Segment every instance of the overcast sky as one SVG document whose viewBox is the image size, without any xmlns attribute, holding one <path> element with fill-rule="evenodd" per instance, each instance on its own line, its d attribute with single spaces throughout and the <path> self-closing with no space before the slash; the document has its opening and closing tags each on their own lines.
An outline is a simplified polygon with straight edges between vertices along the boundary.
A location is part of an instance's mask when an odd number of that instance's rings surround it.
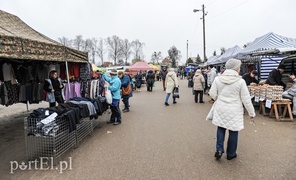
<svg viewBox="0 0 296 180">
<path fill-rule="evenodd" d="M 295 23 L 296 13 L 295 9 L 296 5 L 296 0 L 186 0 L 0 0 L 0 9 L 15 15 L 19 17 L 30 26 L 41 33 L 55 40 L 64 36 L 73 40 L 76 35 L 82 35 L 84 39 L 93 37 L 105 39 L 114 35 L 124 39 L 131 41 L 138 39 L 145 44 L 144 50 L 145 60 L 149 62 L 153 52 L 161 52 L 163 57 L 168 56 L 169 47 L 176 46 L 181 52 L 182 57 L 181 62 L 185 63 L 187 54 L 186 45 L 187 39 L 189 43 L 188 56 L 195 56 L 198 54 L 203 58 L 202 25 L 202 12 L 193 13 L 193 9 L 201 9 L 204 3 L 207 14 L 206 19 L 206 53 L 207 57 L 211 57 L 215 49 L 219 55 L 221 47 L 230 48 L 236 45 L 241 47 L 245 44 L 252 41 L 256 38 L 269 32 L 273 32 L 287 37 L 296 38 L 296 25 Z"/>
</svg>

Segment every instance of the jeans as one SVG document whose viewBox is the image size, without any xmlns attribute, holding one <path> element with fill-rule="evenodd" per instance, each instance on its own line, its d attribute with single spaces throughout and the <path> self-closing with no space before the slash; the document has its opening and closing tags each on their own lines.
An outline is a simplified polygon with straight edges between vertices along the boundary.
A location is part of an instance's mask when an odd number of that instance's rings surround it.
<svg viewBox="0 0 296 180">
<path fill-rule="evenodd" d="M 169 99 L 171 93 L 166 93 L 165 103 L 168 103 L 168 99 Z M 176 102 L 176 98 L 173 97 L 173 102 Z"/>
<path fill-rule="evenodd" d="M 129 96 L 123 96 L 123 99 L 122 100 L 124 104 L 125 108 L 123 109 L 129 110 Z"/>
<path fill-rule="evenodd" d="M 238 131 L 233 131 L 229 130 L 229 135 L 227 145 L 227 150 L 226 152 L 228 157 L 231 157 L 235 156 L 237 148 L 238 140 Z M 218 127 L 217 130 L 217 138 L 216 147 L 216 151 L 220 151 L 220 152 L 224 153 L 224 145 L 225 133 L 226 129 L 221 127 Z"/>
</svg>

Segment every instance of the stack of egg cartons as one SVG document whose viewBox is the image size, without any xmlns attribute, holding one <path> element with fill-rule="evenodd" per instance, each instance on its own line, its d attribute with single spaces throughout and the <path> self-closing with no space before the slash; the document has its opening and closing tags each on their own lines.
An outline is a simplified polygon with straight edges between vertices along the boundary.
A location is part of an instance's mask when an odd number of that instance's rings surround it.
<svg viewBox="0 0 296 180">
<path fill-rule="evenodd" d="M 266 99 L 272 100 L 273 101 L 282 100 L 283 87 L 281 86 L 268 86 L 266 92 Z"/>
<path fill-rule="evenodd" d="M 255 86 L 248 86 L 248 91 L 249 89 L 250 96 L 254 96 L 255 94 Z"/>
<path fill-rule="evenodd" d="M 256 97 L 260 97 L 260 91 L 261 87 L 259 86 L 257 86 L 254 90 L 254 96 Z"/>
<path fill-rule="evenodd" d="M 266 98 L 267 87 L 261 86 L 259 92 L 259 99 L 261 100 L 265 100 Z"/>
</svg>

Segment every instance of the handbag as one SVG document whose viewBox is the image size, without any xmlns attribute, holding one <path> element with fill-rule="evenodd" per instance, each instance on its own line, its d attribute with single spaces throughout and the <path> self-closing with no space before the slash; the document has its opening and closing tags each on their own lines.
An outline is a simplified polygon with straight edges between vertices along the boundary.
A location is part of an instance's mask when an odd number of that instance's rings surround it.
<svg viewBox="0 0 296 180">
<path fill-rule="evenodd" d="M 122 95 L 129 95 L 131 92 L 131 87 L 129 83 L 127 86 L 128 87 L 123 88 L 125 87 L 122 87 Z"/>
<path fill-rule="evenodd" d="M 179 93 L 179 88 L 177 87 L 175 87 L 173 93 L 173 98 L 180 98 Z"/>
<path fill-rule="evenodd" d="M 105 94 L 106 100 L 106 101 L 108 104 L 112 104 L 112 96 L 111 92 L 108 88 L 107 86 Z"/>
</svg>

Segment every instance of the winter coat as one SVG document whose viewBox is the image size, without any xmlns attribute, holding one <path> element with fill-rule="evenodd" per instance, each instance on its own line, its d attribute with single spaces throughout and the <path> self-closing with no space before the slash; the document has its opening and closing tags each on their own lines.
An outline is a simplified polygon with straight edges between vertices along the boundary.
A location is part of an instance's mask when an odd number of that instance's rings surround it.
<svg viewBox="0 0 296 180">
<path fill-rule="evenodd" d="M 242 77 L 245 81 L 247 86 L 251 84 L 251 83 L 255 83 L 258 84 L 259 82 L 255 77 L 251 77 L 250 73 L 247 73 L 242 76 Z"/>
<path fill-rule="evenodd" d="M 45 79 L 44 89 L 46 92 L 46 101 L 50 103 L 56 102 L 55 95 L 55 93 L 53 92 L 51 92 L 53 88 L 55 91 L 60 91 L 61 97 L 62 95 L 63 100 L 65 100 L 65 98 L 64 91 L 60 90 L 64 88 L 64 86 L 62 82 L 61 78 L 56 79 L 58 80 L 59 84 L 63 86 L 63 87 L 59 89 L 54 89 L 51 79 Z"/>
<path fill-rule="evenodd" d="M 165 79 L 168 72 L 167 70 L 161 70 L 160 73 L 161 78 L 164 80 Z"/>
<path fill-rule="evenodd" d="M 143 80 L 143 76 L 142 73 L 137 73 L 135 76 L 136 83 L 136 87 L 139 88 L 140 88 L 143 82 L 142 78 Z"/>
<path fill-rule="evenodd" d="M 293 81 L 294 83 L 291 88 L 290 88 L 287 90 L 286 91 L 288 94 L 294 97 L 296 97 L 296 77 Z"/>
<path fill-rule="evenodd" d="M 194 84 L 193 89 L 197 91 L 203 90 L 203 84 L 205 81 L 204 77 L 203 77 L 202 73 L 200 73 L 196 72 L 193 78 L 193 82 Z"/>
<path fill-rule="evenodd" d="M 120 77 L 121 83 L 121 88 L 126 88 L 127 86 L 131 86 L 130 88 L 132 89 L 131 83 L 130 85 L 130 79 L 129 75 L 123 75 L 121 79 Z M 130 97 L 130 95 L 132 91 L 131 90 L 130 94 L 126 95 L 123 95 L 121 96 Z"/>
<path fill-rule="evenodd" d="M 176 73 L 173 71 L 171 71 L 167 73 L 165 81 L 166 93 L 172 93 L 174 89 L 174 88 L 179 86 L 178 83 L 178 81 Z"/>
<path fill-rule="evenodd" d="M 284 86 L 284 89 L 286 85 L 282 82 L 282 75 L 278 69 L 275 69 L 271 71 L 268 77 L 268 78 L 265 83 L 271 85 L 279 85 Z"/>
<path fill-rule="evenodd" d="M 254 117 L 255 115 L 254 107 L 253 107 L 248 89 L 244 80 L 239 75 L 236 70 L 226 69 L 222 75 L 216 77 L 213 83 L 209 92 L 210 96 L 215 100 L 213 112 L 213 117 L 212 124 L 234 131 L 239 131 L 244 128 L 244 116 L 243 118 L 244 110 L 243 105 L 247 110 L 250 116 Z"/>
<path fill-rule="evenodd" d="M 207 83 L 208 87 L 211 87 L 213 82 L 214 82 L 214 80 L 217 75 L 216 67 L 215 69 L 214 67 L 208 72 L 207 73 L 207 81 L 208 85 Z"/>
<path fill-rule="evenodd" d="M 104 79 L 109 83 L 108 89 L 110 90 L 112 95 L 112 99 L 115 99 L 120 100 L 121 98 L 120 92 L 121 84 L 121 80 L 117 77 L 119 76 L 112 76 L 111 78 L 109 77 L 105 74 L 103 74 Z"/>
<path fill-rule="evenodd" d="M 146 82 L 148 85 L 152 85 L 154 83 L 155 79 L 155 73 L 154 75 L 153 71 L 149 70 L 147 75 L 146 78 Z"/>
</svg>

